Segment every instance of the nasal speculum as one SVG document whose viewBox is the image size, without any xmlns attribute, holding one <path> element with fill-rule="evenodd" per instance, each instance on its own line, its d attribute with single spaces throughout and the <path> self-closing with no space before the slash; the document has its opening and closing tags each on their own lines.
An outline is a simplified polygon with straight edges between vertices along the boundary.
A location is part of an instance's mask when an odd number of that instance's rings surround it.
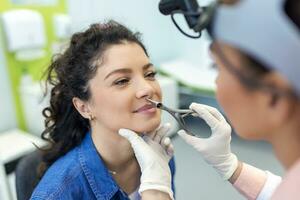
<svg viewBox="0 0 300 200">
<path fill-rule="evenodd" d="M 183 118 L 190 115 L 195 114 L 196 114 L 193 110 L 187 109 L 173 109 L 166 106 L 160 102 L 150 99 L 147 98 L 148 101 L 154 106 L 159 109 L 163 110 L 167 112 L 173 116 L 183 130 L 185 130 L 187 134 L 189 134 L 193 136 L 196 136 L 191 131 L 187 129 L 186 124 Z"/>
</svg>

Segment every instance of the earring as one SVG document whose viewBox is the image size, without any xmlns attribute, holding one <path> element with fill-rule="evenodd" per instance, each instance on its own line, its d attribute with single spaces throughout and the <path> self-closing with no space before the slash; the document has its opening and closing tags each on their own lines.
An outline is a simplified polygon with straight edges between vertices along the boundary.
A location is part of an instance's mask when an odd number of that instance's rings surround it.
<svg viewBox="0 0 300 200">
<path fill-rule="evenodd" d="M 91 121 L 95 119 L 96 118 L 92 115 L 89 115 L 88 119 Z"/>
</svg>

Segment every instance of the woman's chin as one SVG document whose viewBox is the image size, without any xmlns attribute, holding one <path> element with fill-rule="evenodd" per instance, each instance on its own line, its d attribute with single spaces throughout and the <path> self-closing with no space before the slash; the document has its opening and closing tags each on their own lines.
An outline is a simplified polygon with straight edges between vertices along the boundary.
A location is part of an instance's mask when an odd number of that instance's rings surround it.
<svg viewBox="0 0 300 200">
<path fill-rule="evenodd" d="M 158 128 L 160 126 L 161 120 L 156 120 L 158 121 L 146 123 L 142 124 L 140 124 L 140 126 L 134 128 L 134 131 L 139 134 L 148 134 L 152 132 Z"/>
</svg>

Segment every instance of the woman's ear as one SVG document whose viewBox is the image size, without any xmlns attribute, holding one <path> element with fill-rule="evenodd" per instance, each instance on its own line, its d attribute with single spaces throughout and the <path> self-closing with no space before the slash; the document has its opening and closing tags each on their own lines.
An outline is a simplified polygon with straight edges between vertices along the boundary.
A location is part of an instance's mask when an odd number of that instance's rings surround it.
<svg viewBox="0 0 300 200">
<path fill-rule="evenodd" d="M 280 125 L 281 125 L 287 122 L 287 120 L 289 120 L 292 115 L 294 106 L 294 104 L 291 100 L 291 99 L 285 96 L 275 95 L 277 94 L 271 94 L 269 108 L 270 110 L 273 114 L 272 118 L 274 119 L 274 123 Z"/>
<path fill-rule="evenodd" d="M 91 115 L 92 116 L 90 108 L 87 101 L 84 101 L 82 100 L 77 97 L 73 97 L 72 102 L 77 111 L 81 114 L 81 116 L 87 119 L 90 119 Z"/>
<path fill-rule="evenodd" d="M 294 100 L 290 98 L 290 96 L 284 94 L 292 90 L 288 83 L 282 76 L 275 72 L 272 72 L 270 73 L 264 77 L 264 82 L 265 82 L 269 85 L 273 86 L 274 90 L 275 91 L 270 91 L 268 94 L 269 98 L 268 102 L 269 116 L 272 120 L 274 124 L 281 125 L 284 123 L 289 119 L 292 114 L 294 106 Z"/>
</svg>

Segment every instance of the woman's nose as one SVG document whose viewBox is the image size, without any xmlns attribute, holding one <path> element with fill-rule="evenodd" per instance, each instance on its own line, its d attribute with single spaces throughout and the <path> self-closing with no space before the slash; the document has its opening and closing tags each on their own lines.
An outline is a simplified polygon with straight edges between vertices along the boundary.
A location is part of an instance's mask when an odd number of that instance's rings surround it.
<svg viewBox="0 0 300 200">
<path fill-rule="evenodd" d="M 136 93 L 136 97 L 139 98 L 144 98 L 146 97 L 151 98 L 153 95 L 155 91 L 153 90 L 155 90 L 153 86 L 148 82 L 146 81 L 142 81 L 144 82 L 141 82 Z"/>
</svg>

